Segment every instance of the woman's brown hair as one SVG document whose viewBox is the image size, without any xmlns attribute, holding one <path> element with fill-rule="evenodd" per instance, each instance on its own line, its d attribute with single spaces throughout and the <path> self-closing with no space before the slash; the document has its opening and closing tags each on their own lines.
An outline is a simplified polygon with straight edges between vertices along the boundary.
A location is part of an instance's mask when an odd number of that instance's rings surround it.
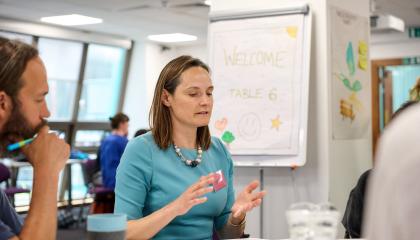
<svg viewBox="0 0 420 240">
<path fill-rule="evenodd" d="M 169 108 L 162 103 L 162 94 L 166 89 L 172 96 L 180 82 L 182 73 L 193 67 L 200 67 L 204 69 L 208 72 L 210 72 L 209 67 L 199 59 L 184 55 L 170 61 L 163 69 L 161 72 L 155 88 L 154 96 L 149 115 L 149 121 L 151 130 L 156 144 L 162 149 L 167 149 L 172 144 L 173 138 L 173 127 Z M 210 132 L 208 126 L 201 126 L 203 127 L 198 127 L 197 132 L 196 144 L 206 150 L 210 147 L 211 139 Z"/>
</svg>

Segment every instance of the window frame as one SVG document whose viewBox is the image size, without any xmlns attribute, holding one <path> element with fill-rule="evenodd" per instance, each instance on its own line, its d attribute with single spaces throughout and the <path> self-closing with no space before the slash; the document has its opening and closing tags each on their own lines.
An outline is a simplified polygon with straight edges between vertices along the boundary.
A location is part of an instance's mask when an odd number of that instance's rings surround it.
<svg viewBox="0 0 420 240">
<path fill-rule="evenodd" d="M 49 125 L 52 130 L 57 130 L 65 132 L 65 140 L 69 143 L 72 148 L 75 146 L 75 138 L 78 130 L 96 130 L 111 131 L 109 121 L 78 121 L 79 109 L 79 102 L 81 97 L 87 61 L 88 50 L 89 44 L 98 44 L 106 46 L 118 47 L 123 49 L 126 51 L 124 61 L 124 69 L 122 75 L 121 85 L 119 95 L 117 106 L 117 112 L 121 112 L 123 107 L 128 79 L 128 75 L 132 58 L 132 54 L 134 43 L 131 39 L 130 42 L 130 46 L 127 48 L 121 46 L 104 43 L 99 43 L 96 41 L 79 41 L 70 38 L 66 39 L 58 37 L 33 35 L 26 32 L 13 31 L 8 29 L 0 29 L 2 31 L 11 33 L 28 35 L 32 37 L 32 44 L 34 47 L 38 47 L 38 43 L 40 38 L 60 40 L 65 41 L 80 42 L 83 44 L 82 55 L 77 83 L 74 106 L 71 119 L 70 121 L 49 121 Z M 77 149 L 92 154 L 97 153 L 98 147 L 78 147 Z"/>
<path fill-rule="evenodd" d="M 75 146 L 75 140 L 76 134 L 78 130 L 96 130 L 111 131 L 110 125 L 108 121 L 78 121 L 79 109 L 79 102 L 81 98 L 87 61 L 87 57 L 89 44 L 96 44 L 94 43 L 88 43 L 84 42 L 83 45 L 81 64 L 79 75 L 77 83 L 75 100 L 74 105 L 71 121 L 53 121 L 49 122 L 51 129 L 55 129 L 63 131 L 66 133 L 66 140 L 72 148 Z M 121 112 L 122 110 L 126 92 L 126 88 L 128 80 L 129 63 L 131 62 L 132 48 L 126 50 L 126 55 L 124 61 L 124 68 L 122 78 L 120 91 L 119 96 L 120 96 L 117 105 L 117 112 Z M 99 147 L 78 147 L 79 150 L 89 153 L 96 153 Z"/>
</svg>

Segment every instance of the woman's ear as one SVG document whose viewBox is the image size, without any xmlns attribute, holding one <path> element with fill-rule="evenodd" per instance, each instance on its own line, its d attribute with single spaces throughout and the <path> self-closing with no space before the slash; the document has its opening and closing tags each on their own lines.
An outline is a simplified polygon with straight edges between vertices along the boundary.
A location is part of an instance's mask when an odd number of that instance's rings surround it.
<svg viewBox="0 0 420 240">
<path fill-rule="evenodd" d="M 162 94 L 161 99 L 162 102 L 165 106 L 170 107 L 170 103 L 169 99 L 170 97 L 170 93 L 165 89 L 164 89 Z"/>
</svg>

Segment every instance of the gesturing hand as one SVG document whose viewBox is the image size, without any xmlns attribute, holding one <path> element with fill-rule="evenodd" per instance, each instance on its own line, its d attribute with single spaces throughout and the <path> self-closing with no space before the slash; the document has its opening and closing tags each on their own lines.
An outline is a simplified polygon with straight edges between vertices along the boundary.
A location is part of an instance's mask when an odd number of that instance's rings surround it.
<svg viewBox="0 0 420 240">
<path fill-rule="evenodd" d="M 196 205 L 201 204 L 207 201 L 207 197 L 201 197 L 206 194 L 213 191 L 213 187 L 209 187 L 209 184 L 213 184 L 214 180 L 214 174 L 212 173 L 206 176 L 202 176 L 199 181 L 192 185 L 175 200 L 171 203 L 175 210 L 176 215 L 183 215 L 189 211 L 192 207 Z"/>
<path fill-rule="evenodd" d="M 254 190 L 259 186 L 259 182 L 255 180 L 246 186 L 244 190 L 238 195 L 231 209 L 232 213 L 232 220 L 236 222 L 233 223 L 240 223 L 243 219 L 245 216 L 245 214 L 261 204 L 262 199 L 266 193 L 265 191 L 257 192 L 253 193 Z"/>
</svg>

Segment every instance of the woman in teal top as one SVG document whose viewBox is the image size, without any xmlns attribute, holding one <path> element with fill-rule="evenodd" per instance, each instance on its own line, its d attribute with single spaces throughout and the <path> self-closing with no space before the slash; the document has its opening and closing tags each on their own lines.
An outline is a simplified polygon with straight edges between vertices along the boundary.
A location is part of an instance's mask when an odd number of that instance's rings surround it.
<svg viewBox="0 0 420 240">
<path fill-rule="evenodd" d="M 222 238 L 237 238 L 243 234 L 246 213 L 260 204 L 265 192 L 252 192 L 259 186 L 257 181 L 250 183 L 235 199 L 233 187 L 233 165 L 230 155 L 220 140 L 210 137 L 208 126 L 213 104 L 212 92 L 213 88 L 209 74 L 209 68 L 198 59 L 187 56 L 181 56 L 168 63 L 162 71 L 156 86 L 150 116 L 151 132 L 130 141 L 126 148 L 117 171 L 115 194 L 116 192 L 115 213 L 126 213 L 128 217 L 127 239 L 212 239 L 214 229 Z"/>
</svg>

